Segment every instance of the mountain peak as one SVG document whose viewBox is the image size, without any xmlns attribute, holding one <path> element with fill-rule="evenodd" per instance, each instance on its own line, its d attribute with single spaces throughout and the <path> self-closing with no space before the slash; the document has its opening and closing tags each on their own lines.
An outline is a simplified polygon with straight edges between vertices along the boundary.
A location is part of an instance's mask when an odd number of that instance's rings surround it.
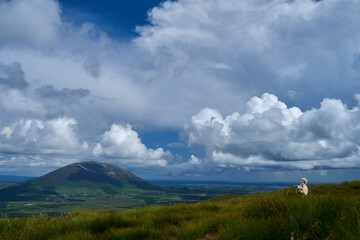
<svg viewBox="0 0 360 240">
<path fill-rule="evenodd" d="M 105 163 L 93 161 L 82 161 L 84 162 L 74 163 L 66 166 L 49 173 L 41 177 L 37 178 L 38 181 L 45 181 L 55 183 L 59 183 L 67 181 L 74 182 L 88 182 L 104 184 L 110 184 L 118 186 L 133 185 L 134 187 L 147 188 L 152 186 L 151 184 L 128 171 L 114 164 Z"/>
<path fill-rule="evenodd" d="M 120 189 L 130 188 L 151 189 L 157 189 L 158 187 L 140 178 L 128 171 L 116 165 L 92 161 L 82 161 L 84 162 L 74 163 L 58 169 L 43 176 L 18 183 L 2 189 L 0 189 L 0 201 L 13 201 L 41 199 L 45 199 L 51 197 L 58 197 L 65 193 L 68 195 L 74 195 L 73 190 L 78 188 L 80 192 L 85 188 L 87 192 L 94 190 L 95 192 L 100 190 L 104 192 L 116 192 Z"/>
</svg>

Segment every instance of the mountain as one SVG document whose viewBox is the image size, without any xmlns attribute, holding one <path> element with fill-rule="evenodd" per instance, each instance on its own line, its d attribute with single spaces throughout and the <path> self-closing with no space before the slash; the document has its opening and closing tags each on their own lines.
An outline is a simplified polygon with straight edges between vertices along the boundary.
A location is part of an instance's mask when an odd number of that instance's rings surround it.
<svg viewBox="0 0 360 240">
<path fill-rule="evenodd" d="M 138 207 L 152 205 L 170 205 L 178 203 L 193 203 L 205 200 L 223 193 L 235 193 L 240 194 L 266 191 L 266 189 L 259 187 L 235 187 L 231 188 L 222 186 L 161 186 L 154 185 L 136 176 L 130 172 L 122 168 L 115 165 L 96 162 L 82 162 L 69 165 L 40 177 L 17 183 L 6 186 L 0 186 L 0 217 L 19 217 L 33 215 L 37 215 L 41 213 L 51 216 L 57 216 L 82 209 L 92 210 L 99 209 L 109 209 L 117 211 L 122 211 Z M 1 221 L 0 223 L 0 240 L 1 238 Z"/>
<path fill-rule="evenodd" d="M 64 167 L 40 177 L 34 180 L 37 181 L 44 182 L 48 182 L 53 184 L 57 184 L 67 182 L 86 182 L 104 184 L 109 184 L 117 186 L 123 187 L 127 185 L 131 185 L 135 187 L 144 188 L 152 187 L 153 185 L 146 181 L 140 178 L 128 171 L 118 166 L 113 164 L 103 163 L 92 161 L 84 161 L 86 162 L 75 163 Z"/>
<path fill-rule="evenodd" d="M 43 176 L 18 183 L 2 189 L 0 189 L 0 201 L 13 201 L 34 200 L 48 198 L 63 198 L 67 196 L 73 195 L 97 193 L 101 192 L 106 194 L 117 193 L 123 189 L 157 189 L 158 187 L 140 178 L 128 171 L 116 165 L 91 161 L 83 161 L 85 162 L 75 163 L 58 169 Z"/>
</svg>

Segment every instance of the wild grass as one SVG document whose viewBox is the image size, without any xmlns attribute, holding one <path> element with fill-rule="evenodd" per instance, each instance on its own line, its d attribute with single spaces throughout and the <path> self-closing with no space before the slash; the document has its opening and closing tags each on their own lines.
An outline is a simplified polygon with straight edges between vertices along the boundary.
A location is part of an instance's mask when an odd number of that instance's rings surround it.
<svg viewBox="0 0 360 240">
<path fill-rule="evenodd" d="M 42 215 L 14 219 L 4 218 L 0 219 L 0 239 L 27 239 L 31 240 L 54 239 L 60 240 L 67 239 L 103 239 L 107 240 L 126 239 L 225 239 L 278 239 L 305 239 L 360 239 L 360 181 L 354 181 L 336 185 L 322 185 L 310 187 L 308 197 L 295 196 L 294 189 L 289 189 L 268 193 L 242 195 L 226 194 L 207 201 L 195 204 L 180 204 L 173 206 L 152 206 L 124 212 L 107 211 L 83 211 L 79 210 L 66 216 L 56 217 L 49 217 Z"/>
</svg>

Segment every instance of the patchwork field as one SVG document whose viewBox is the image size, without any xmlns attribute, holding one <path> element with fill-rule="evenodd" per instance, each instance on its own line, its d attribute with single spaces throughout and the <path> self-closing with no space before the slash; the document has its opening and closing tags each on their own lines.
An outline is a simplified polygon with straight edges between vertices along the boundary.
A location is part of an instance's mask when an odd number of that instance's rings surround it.
<svg viewBox="0 0 360 240">
<path fill-rule="evenodd" d="M 89 182 L 85 185 L 72 183 L 51 189 L 47 186 L 42 186 L 35 183 L 31 183 L 30 190 L 23 194 L 19 192 L 16 199 L 9 199 L 4 201 L 0 201 L 0 217 L 16 217 L 27 216 L 41 213 L 50 216 L 57 216 L 77 210 L 81 209 L 86 210 L 101 210 L 109 209 L 117 211 L 123 211 L 149 205 L 172 205 L 180 203 L 194 203 L 211 198 L 220 194 L 229 193 L 243 194 L 250 193 L 269 191 L 268 189 L 257 187 L 232 188 L 216 187 L 196 187 L 174 186 L 164 186 L 153 189 L 146 190 L 130 187 L 117 187 L 113 185 L 105 184 L 97 184 L 89 185 Z M 20 191 L 25 191 L 23 185 Z"/>
</svg>

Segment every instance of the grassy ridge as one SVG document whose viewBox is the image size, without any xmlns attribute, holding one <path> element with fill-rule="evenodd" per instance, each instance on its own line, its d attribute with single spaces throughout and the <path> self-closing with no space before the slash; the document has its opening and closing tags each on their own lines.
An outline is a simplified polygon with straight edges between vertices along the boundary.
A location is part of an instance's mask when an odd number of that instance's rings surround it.
<svg viewBox="0 0 360 240">
<path fill-rule="evenodd" d="M 3 188 L 4 188 L 10 185 L 12 183 L 0 182 L 0 189 Z"/>
<path fill-rule="evenodd" d="M 286 189 L 275 192 L 259 194 L 250 194 L 242 196 L 231 194 L 222 195 L 207 201 L 195 204 L 181 204 L 173 206 L 156 206 L 143 208 L 120 213 L 112 211 L 78 211 L 66 216 L 56 217 L 37 216 L 25 218 L 14 219 L 0 218 L 0 239 L 112 239 L 229 239 L 289 239 L 293 235 L 295 239 L 360 239 L 360 181 L 355 181 L 336 185 L 321 185 L 311 187 L 309 196 L 305 197 L 296 196 L 293 189 Z"/>
</svg>

